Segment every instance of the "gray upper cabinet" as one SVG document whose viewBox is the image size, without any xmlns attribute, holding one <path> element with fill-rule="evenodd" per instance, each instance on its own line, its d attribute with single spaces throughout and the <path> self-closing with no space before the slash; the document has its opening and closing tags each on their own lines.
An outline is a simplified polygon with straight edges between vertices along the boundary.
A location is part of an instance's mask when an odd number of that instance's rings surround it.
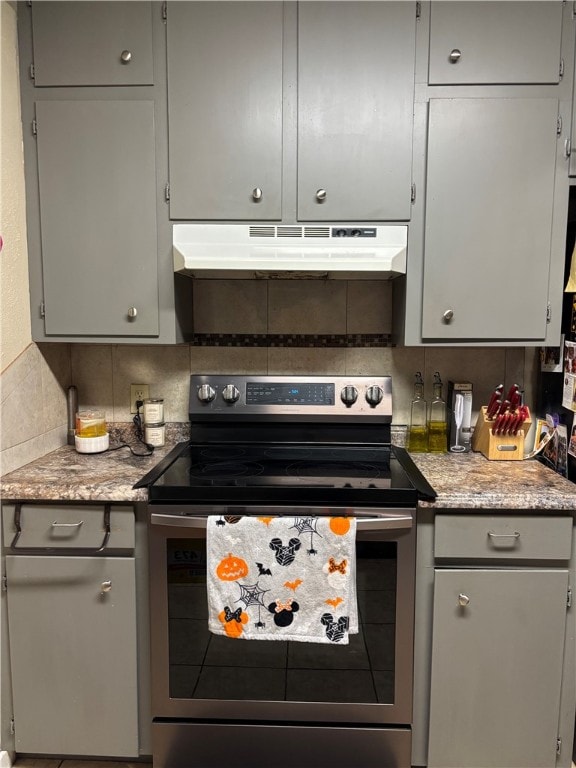
<svg viewBox="0 0 576 768">
<path fill-rule="evenodd" d="M 159 320 L 154 123 L 154 105 L 152 101 L 58 101 L 36 102 L 37 143 L 45 333 L 49 336 L 154 336 L 158 334 Z"/>
<path fill-rule="evenodd" d="M 431 341 L 492 340 L 496 341 L 545 340 L 547 327 L 547 290 L 549 279 L 557 136 L 558 100 L 553 98 L 456 98 L 430 100 L 429 109 L 422 338 Z"/>
<path fill-rule="evenodd" d="M 282 160 L 283 5 L 279 2 L 175 2 L 169 4 L 167 17 L 169 130 L 170 214 L 171 219 L 277 219 L 281 218 Z"/>
<path fill-rule="evenodd" d="M 322 2 L 292 4 L 276 2 L 177 2 L 169 4 L 167 18 L 170 189 L 170 219 L 221 220 L 406 220 L 410 218 L 416 4 L 403 2 Z"/>
<path fill-rule="evenodd" d="M 429 76 L 428 84 L 554 84 L 559 82 L 561 65 L 562 1 L 526 2 L 462 2 L 440 1 L 431 3 Z"/>
<path fill-rule="evenodd" d="M 144 85 L 153 83 L 152 26 L 152 11 L 150 2 L 53 2 L 49 1 L 32 2 L 34 84 L 40 86 Z"/>
<path fill-rule="evenodd" d="M 407 2 L 301 2 L 298 14 L 298 220 L 406 220 L 410 218 L 411 189 L 412 121 L 414 89 L 414 64 L 416 17 L 414 4 Z"/>
</svg>

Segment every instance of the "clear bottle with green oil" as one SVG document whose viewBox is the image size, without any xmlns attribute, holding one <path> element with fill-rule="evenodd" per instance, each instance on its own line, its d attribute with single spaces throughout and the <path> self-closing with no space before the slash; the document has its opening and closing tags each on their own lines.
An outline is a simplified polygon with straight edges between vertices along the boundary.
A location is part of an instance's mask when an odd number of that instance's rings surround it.
<svg viewBox="0 0 576 768">
<path fill-rule="evenodd" d="M 424 398 L 424 384 L 421 372 L 415 373 L 414 396 L 411 405 L 410 425 L 408 439 L 408 450 L 412 452 L 427 452 L 429 447 L 428 420 L 428 411 L 427 402 Z"/>
<path fill-rule="evenodd" d="M 430 415 L 428 425 L 428 443 L 430 452 L 439 453 L 447 452 L 448 448 L 447 441 L 446 403 L 443 399 L 443 384 L 439 372 L 435 372 L 433 384 L 433 397 L 430 407 Z"/>
</svg>

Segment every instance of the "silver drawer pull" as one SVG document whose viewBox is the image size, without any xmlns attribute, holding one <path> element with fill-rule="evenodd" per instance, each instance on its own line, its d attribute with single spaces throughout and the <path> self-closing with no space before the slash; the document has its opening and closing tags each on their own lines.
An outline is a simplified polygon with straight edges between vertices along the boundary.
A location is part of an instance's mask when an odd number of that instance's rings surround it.
<svg viewBox="0 0 576 768">
<path fill-rule="evenodd" d="M 462 593 L 460 593 L 458 597 L 458 602 L 459 606 L 464 607 L 468 606 L 470 602 L 470 598 L 466 595 Z"/>
<path fill-rule="evenodd" d="M 488 530 L 487 536 L 493 539 L 508 538 L 519 539 L 521 534 L 516 531 L 512 533 L 506 533 L 498 534 Z"/>
<path fill-rule="evenodd" d="M 55 528 L 78 528 L 83 525 L 84 520 L 82 520 L 76 523 L 58 523 L 57 521 L 53 521 L 52 523 L 52 527 Z"/>
<path fill-rule="evenodd" d="M 111 580 L 107 580 L 102 582 L 101 587 L 101 594 L 103 594 L 111 591 L 112 589 L 112 584 Z"/>
</svg>

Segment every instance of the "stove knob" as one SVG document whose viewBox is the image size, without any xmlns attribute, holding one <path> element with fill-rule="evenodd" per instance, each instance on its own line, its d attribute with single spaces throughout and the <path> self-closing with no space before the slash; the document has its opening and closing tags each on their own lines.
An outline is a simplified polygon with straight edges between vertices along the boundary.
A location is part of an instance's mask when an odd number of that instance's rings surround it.
<svg viewBox="0 0 576 768">
<path fill-rule="evenodd" d="M 371 407 L 375 407 L 382 401 L 383 397 L 383 391 L 381 387 L 377 385 L 372 386 L 368 387 L 365 396 L 366 401 L 368 402 Z"/>
<path fill-rule="evenodd" d="M 215 397 L 215 390 L 208 384 L 202 384 L 198 389 L 197 395 L 199 400 L 204 403 L 208 403 L 213 401 Z"/>
<path fill-rule="evenodd" d="M 231 384 L 225 386 L 222 392 L 222 397 L 225 402 L 229 403 L 233 403 L 237 402 L 240 396 L 240 393 L 237 387 Z"/>
<path fill-rule="evenodd" d="M 343 388 L 341 392 L 341 399 L 344 404 L 349 407 L 355 403 L 357 399 L 358 395 L 358 390 L 353 385 L 348 385 Z"/>
</svg>

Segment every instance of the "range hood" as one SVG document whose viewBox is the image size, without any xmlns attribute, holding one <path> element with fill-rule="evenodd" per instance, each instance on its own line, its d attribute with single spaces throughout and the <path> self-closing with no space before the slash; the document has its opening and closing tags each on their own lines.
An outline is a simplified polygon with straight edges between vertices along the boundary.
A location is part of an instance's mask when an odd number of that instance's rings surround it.
<svg viewBox="0 0 576 768">
<path fill-rule="evenodd" d="M 173 229 L 173 245 L 174 271 L 195 278 L 293 279 L 389 279 L 406 273 L 407 225 L 317 224 L 294 225 L 256 224 L 174 224 Z"/>
</svg>

